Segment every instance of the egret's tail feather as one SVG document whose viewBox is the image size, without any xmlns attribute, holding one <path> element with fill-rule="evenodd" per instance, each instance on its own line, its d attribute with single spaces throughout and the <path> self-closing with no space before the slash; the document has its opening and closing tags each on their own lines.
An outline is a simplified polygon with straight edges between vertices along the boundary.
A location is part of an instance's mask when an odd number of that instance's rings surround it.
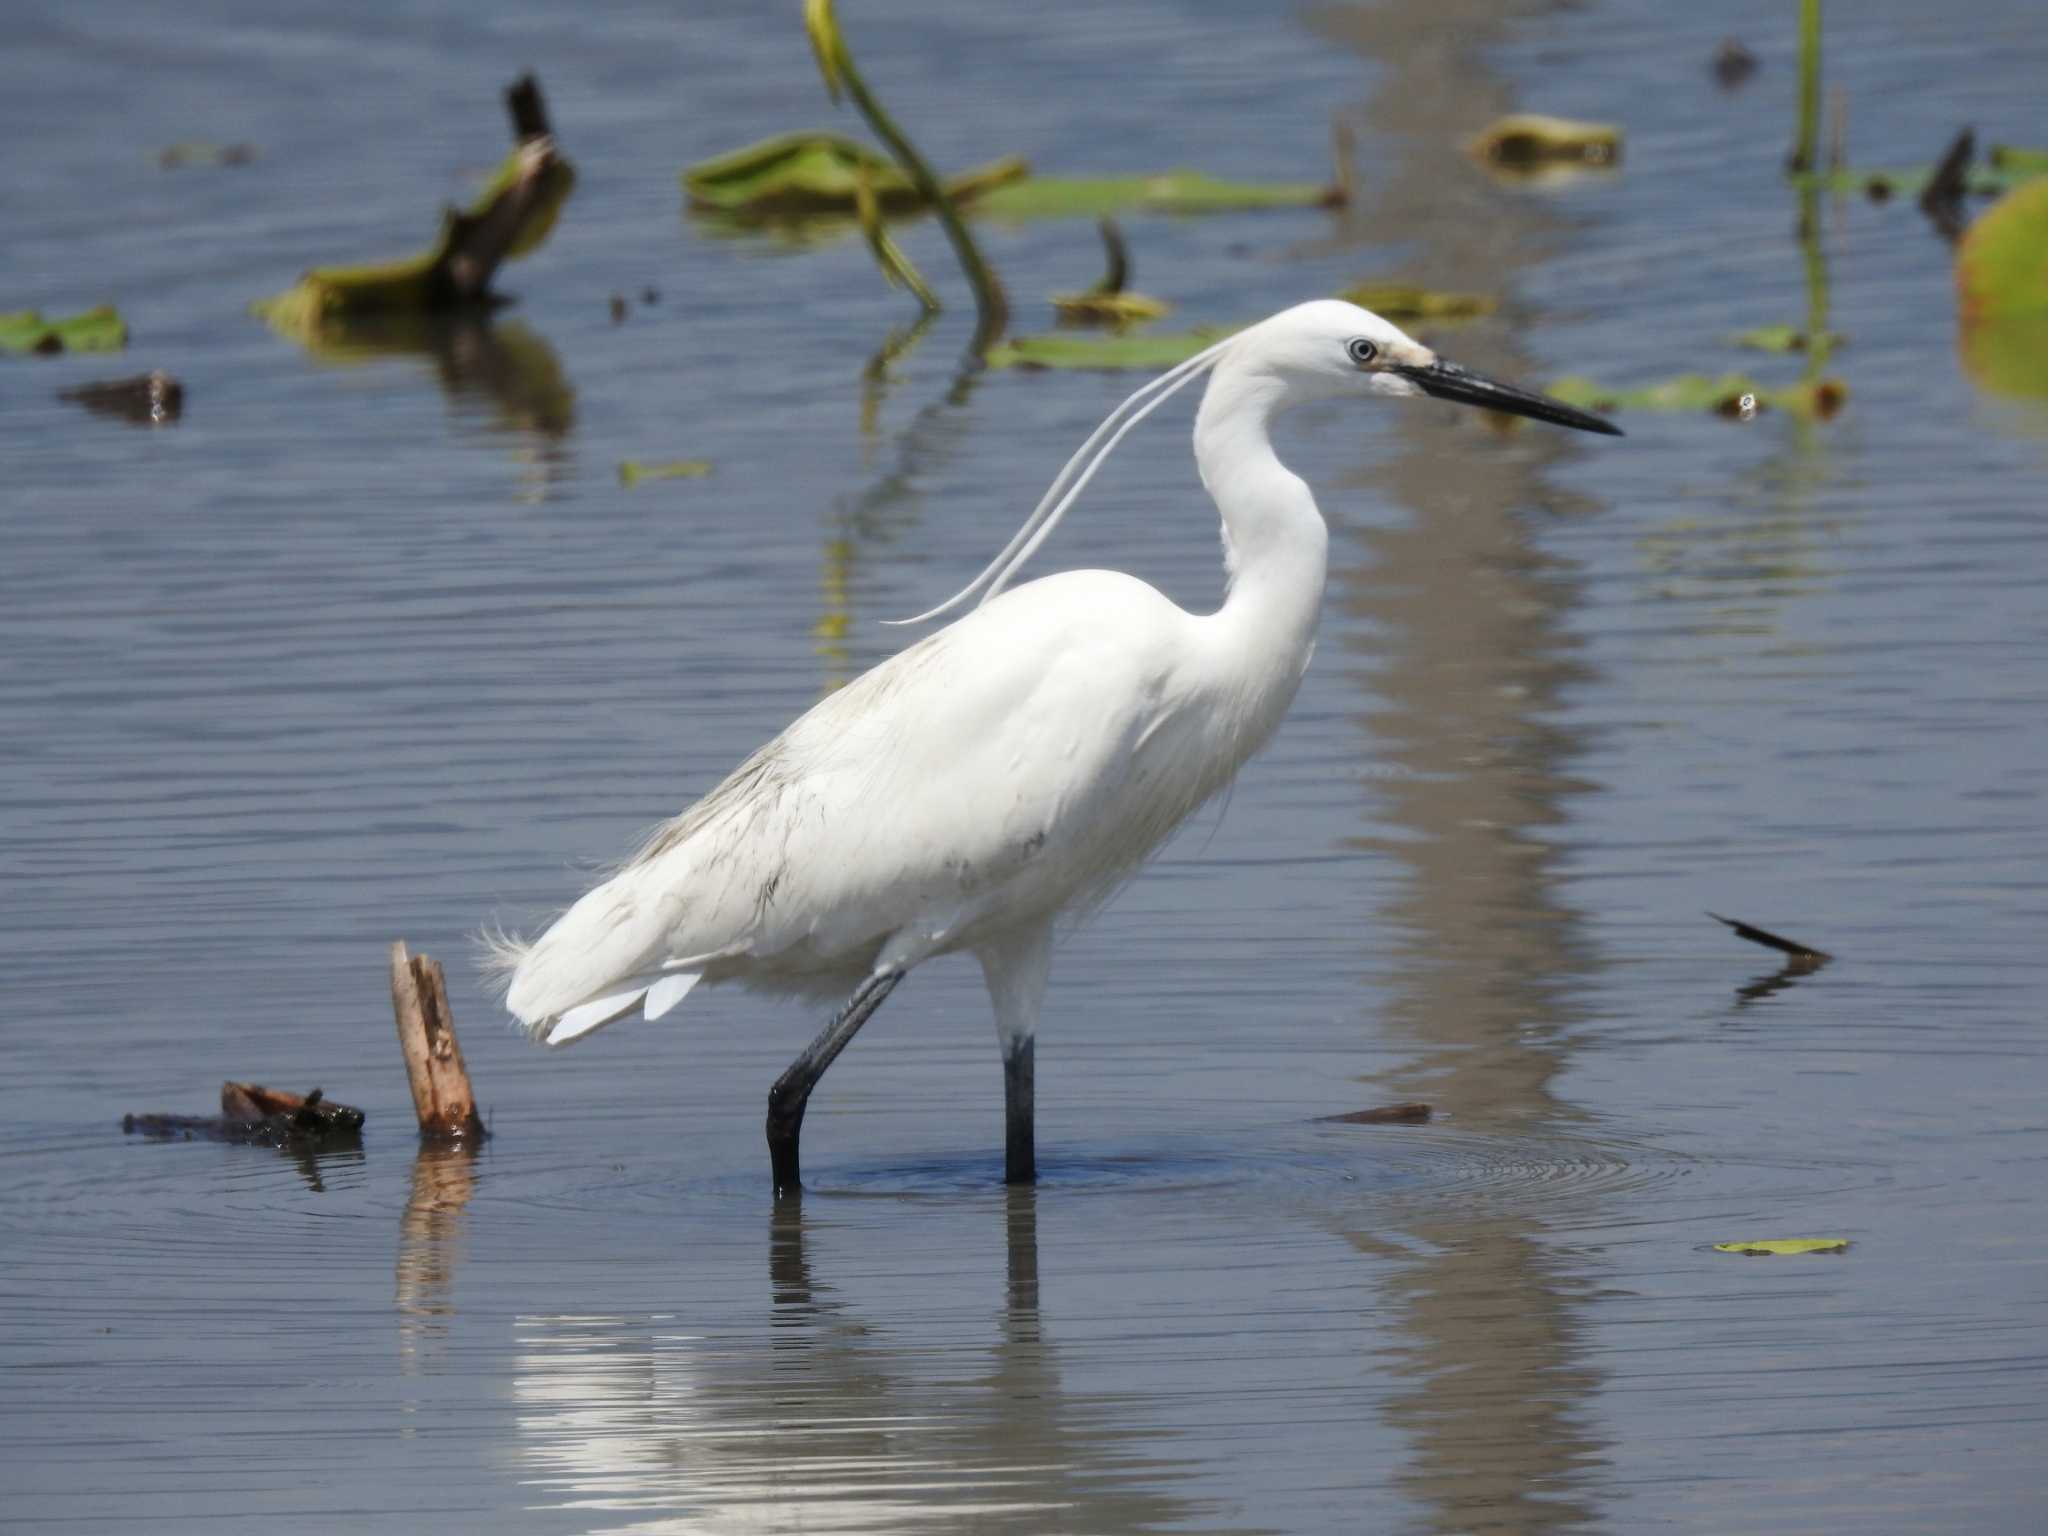
<svg viewBox="0 0 2048 1536">
<path fill-rule="evenodd" d="M 565 1045 L 618 1019 L 634 1009 L 647 993 L 644 986 L 598 998 L 570 1009 L 550 1020 L 543 1020 L 531 1027 L 540 1042 L 550 1047 Z"/>
</svg>

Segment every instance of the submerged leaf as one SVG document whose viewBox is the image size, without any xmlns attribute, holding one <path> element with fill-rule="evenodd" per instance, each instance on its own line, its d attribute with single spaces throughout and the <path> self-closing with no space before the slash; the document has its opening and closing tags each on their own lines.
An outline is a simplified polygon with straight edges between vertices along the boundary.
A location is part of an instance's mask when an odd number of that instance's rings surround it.
<svg viewBox="0 0 2048 1536">
<path fill-rule="evenodd" d="M 1437 291 L 1414 285 L 1368 281 L 1343 290 L 1339 297 L 1397 323 L 1424 321 L 1450 323 L 1475 319 L 1493 313 L 1498 307 L 1498 300 L 1486 295 Z"/>
<path fill-rule="evenodd" d="M 863 177 L 883 213 L 900 214 L 920 209 L 924 202 L 907 175 L 890 158 L 862 144 L 837 135 L 813 132 L 779 135 L 694 165 L 683 171 L 683 185 L 693 206 L 751 218 L 790 219 L 824 215 L 855 216 Z M 943 188 L 956 202 L 967 202 L 998 186 L 1029 175 L 1028 162 L 1009 156 L 948 179 Z"/>
<path fill-rule="evenodd" d="M 629 461 L 620 462 L 618 473 L 621 484 L 630 487 L 643 481 L 702 478 L 712 473 L 712 465 L 706 460 L 678 460 L 662 462 Z"/>
<path fill-rule="evenodd" d="M 1807 1239 L 1772 1239 L 1717 1243 L 1713 1245 L 1714 1251 L 1754 1256 L 1790 1255 L 1845 1252 L 1851 1245 L 1847 1238 L 1811 1238 Z"/>
<path fill-rule="evenodd" d="M 1607 167 L 1619 161 L 1622 143 L 1621 129 L 1611 125 L 1530 113 L 1505 115 L 1467 143 L 1467 151 L 1481 161 L 1501 169 L 1527 171 L 1559 165 Z"/>
<path fill-rule="evenodd" d="M 36 310 L 0 313 L 0 353 L 52 355 L 67 352 L 108 352 L 122 350 L 128 341 L 126 323 L 112 305 L 102 305 L 75 315 L 47 320 Z"/>
<path fill-rule="evenodd" d="M 1232 327 L 1168 334 L 1081 336 L 1018 336 L 991 349 L 985 360 L 988 367 L 1027 370 L 1053 369 L 1094 371 L 1161 370 L 1185 360 L 1239 329 Z"/>
</svg>

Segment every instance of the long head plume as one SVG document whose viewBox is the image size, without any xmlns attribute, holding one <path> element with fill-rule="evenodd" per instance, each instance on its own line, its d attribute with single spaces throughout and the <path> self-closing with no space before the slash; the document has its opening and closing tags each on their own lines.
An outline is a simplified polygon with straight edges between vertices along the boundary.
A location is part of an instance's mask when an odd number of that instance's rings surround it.
<svg viewBox="0 0 2048 1536">
<path fill-rule="evenodd" d="M 914 625 L 949 614 L 979 594 L 982 604 L 994 598 L 1042 545 L 1123 437 L 1149 414 L 1187 384 L 1213 367 L 1239 336 L 1234 335 L 1216 343 L 1145 384 L 1116 407 L 1065 464 L 1031 514 L 995 560 L 967 586 L 945 602 L 913 618 L 883 622 L 900 625 Z"/>
</svg>

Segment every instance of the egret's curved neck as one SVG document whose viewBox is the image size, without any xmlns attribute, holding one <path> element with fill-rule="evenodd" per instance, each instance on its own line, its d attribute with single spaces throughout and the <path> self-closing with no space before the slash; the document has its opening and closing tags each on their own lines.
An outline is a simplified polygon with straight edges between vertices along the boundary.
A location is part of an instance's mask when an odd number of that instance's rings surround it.
<svg viewBox="0 0 2048 1536">
<path fill-rule="evenodd" d="M 1213 373 L 1195 423 L 1194 446 L 1201 477 L 1222 515 L 1229 588 L 1216 620 L 1235 632 L 1237 642 L 1255 646 L 1260 654 L 1247 660 L 1286 672 L 1289 698 L 1311 648 L 1325 582 L 1328 534 L 1309 487 L 1280 462 L 1271 445 L 1270 423 L 1285 401 L 1280 379 L 1226 357 Z"/>
</svg>

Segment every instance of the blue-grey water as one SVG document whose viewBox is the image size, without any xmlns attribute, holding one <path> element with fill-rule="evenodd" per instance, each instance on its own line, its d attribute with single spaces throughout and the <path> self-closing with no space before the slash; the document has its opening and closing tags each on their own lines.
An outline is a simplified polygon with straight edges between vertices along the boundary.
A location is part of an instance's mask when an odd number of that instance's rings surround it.
<svg viewBox="0 0 2048 1536">
<path fill-rule="evenodd" d="M 134 333 L 120 358 L 0 358 L 0 1526 L 29 1530 L 960 1531 L 2035 1531 L 2045 1517 L 2048 862 L 2048 401 L 2007 398 L 1965 365 L 1946 246 L 1907 200 L 1821 199 L 1809 241 L 1781 173 L 1795 97 L 1789 8 L 1416 0 L 1274 9 L 1197 1 L 998 8 L 840 0 L 852 47 L 877 91 L 947 167 L 1021 151 L 1049 172 L 1323 176 L 1333 114 L 1356 124 L 1361 195 L 1348 210 L 1125 220 L 1140 283 L 1193 323 L 1238 322 L 1369 277 L 1496 294 L 1496 315 L 1431 339 L 1473 365 L 1534 382 L 1574 372 L 1626 387 L 1689 371 L 1797 380 L 1805 361 L 1736 351 L 1732 333 L 1826 311 L 1849 403 L 1831 422 L 1625 412 L 1626 440 L 1496 430 L 1445 405 L 1312 410 L 1285 434 L 1335 530 L 1320 653 L 1280 739 L 1112 908 L 1061 948 L 1039 1050 L 1040 1186 L 1002 1189 L 999 1066 L 978 973 L 951 961 L 917 973 L 834 1070 L 811 1108 L 802 1203 L 767 1198 L 764 1089 L 820 1022 L 802 1008 L 722 992 L 550 1056 L 504 1029 L 471 947 L 485 923 L 532 924 L 811 701 L 902 642 L 876 621 L 921 610 L 977 570 L 1131 377 L 957 372 L 971 317 L 939 232 L 900 232 L 953 307 L 877 381 L 867 362 L 911 313 L 853 237 L 812 247 L 719 233 L 682 214 L 680 167 L 774 130 L 858 124 L 825 102 L 793 6 L 85 3 L 17 6 L 0 53 L 0 309 L 119 303 Z M 549 245 L 501 277 L 517 307 L 428 339 L 311 353 L 245 313 L 310 265 L 404 253 L 504 152 L 500 88 L 531 66 L 582 179 Z M 1857 164 L 1924 162 L 1955 131 L 2036 143 L 2048 30 L 2033 0 L 1926 6 L 1830 6 L 1826 64 Z M 1220 589 L 1214 518 L 1194 479 L 1183 410 L 1133 436 L 1039 564 L 1127 567 L 1193 605 Z M 385 949 L 398 936 L 445 961 L 467 1056 L 496 1133 L 481 1153 L 418 1153 L 386 996 Z M 370 1114 L 361 1152 L 315 1157 L 122 1137 L 123 1111 L 203 1111 L 226 1077 L 322 1089 Z M 1616 172 L 1526 186 L 1493 181 L 1457 146 L 1517 107 L 1618 122 L 1628 141 Z M 1100 267 L 1094 232 L 1078 221 L 985 230 L 1028 331 Z M 185 381 L 185 419 L 154 431 L 85 413 L 56 390 L 152 366 Z M 1712 923 L 1709 909 L 1788 932 L 1837 956 L 1801 976 Z M 1735 1258 L 1715 1242 L 1824 1235 L 1853 1244 L 1834 1256 Z M 157 151 L 187 139 L 255 145 L 252 164 L 161 169 Z M 1317 1118 L 1410 1098 L 1437 1106 L 1430 1125 L 1332 1125 Z M 708 479 L 621 485 L 621 460 L 711 459 Z M 1707 61 L 1732 32 L 1762 67 L 1725 91 Z"/>
</svg>

